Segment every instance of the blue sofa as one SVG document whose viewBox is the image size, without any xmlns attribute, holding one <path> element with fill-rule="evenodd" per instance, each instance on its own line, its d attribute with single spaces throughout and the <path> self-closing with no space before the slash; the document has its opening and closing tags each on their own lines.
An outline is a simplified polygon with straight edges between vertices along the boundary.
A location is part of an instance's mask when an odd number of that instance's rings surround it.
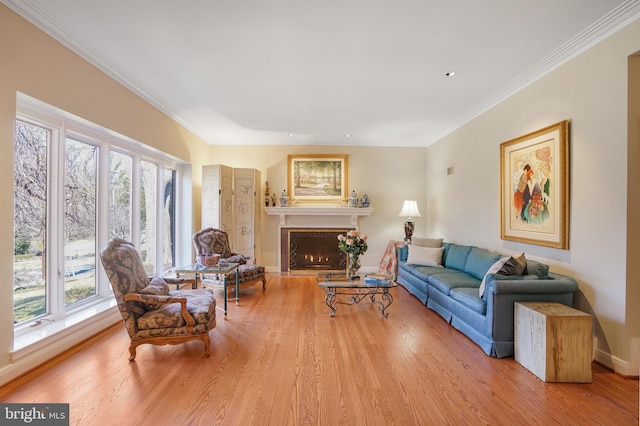
<svg viewBox="0 0 640 426">
<path fill-rule="evenodd" d="M 429 308 L 435 311 L 455 328 L 460 331 L 481 347 L 487 354 L 498 358 L 514 356 L 514 301 L 541 301 L 558 302 L 572 307 L 574 293 L 579 288 L 574 278 L 550 272 L 548 265 L 527 259 L 524 275 L 512 275 L 488 274 L 485 281 L 485 290 L 483 296 L 479 297 L 479 287 L 488 270 L 503 256 L 497 253 L 476 247 L 447 243 L 443 243 L 442 266 L 407 265 L 408 246 L 397 247 L 398 263 L 398 274 L 397 281 Z"/>
</svg>

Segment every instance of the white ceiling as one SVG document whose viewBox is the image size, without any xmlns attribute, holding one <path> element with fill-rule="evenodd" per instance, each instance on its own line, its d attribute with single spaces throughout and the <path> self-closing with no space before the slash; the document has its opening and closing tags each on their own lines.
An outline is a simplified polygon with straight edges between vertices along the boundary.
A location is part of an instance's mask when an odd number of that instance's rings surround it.
<svg viewBox="0 0 640 426">
<path fill-rule="evenodd" d="M 0 0 L 213 145 L 301 144 L 387 146 L 427 146 L 608 35 L 640 16 L 640 0 L 446 0 L 101 0 Z M 444 76 L 449 71 L 456 71 L 455 77 Z"/>
</svg>

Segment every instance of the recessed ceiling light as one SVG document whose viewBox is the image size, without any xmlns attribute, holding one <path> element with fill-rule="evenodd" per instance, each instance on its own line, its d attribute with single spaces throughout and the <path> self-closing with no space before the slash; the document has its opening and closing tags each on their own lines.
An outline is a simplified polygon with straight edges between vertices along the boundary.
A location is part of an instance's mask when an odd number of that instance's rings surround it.
<svg viewBox="0 0 640 426">
<path fill-rule="evenodd" d="M 448 77 L 452 77 L 456 75 L 456 72 L 454 71 L 450 71 L 445 74 Z"/>
<path fill-rule="evenodd" d="M 291 133 L 289 133 L 288 136 L 291 137 L 294 135 Z"/>
<path fill-rule="evenodd" d="M 352 136 L 351 134 L 347 134 L 346 137 L 349 138 Z"/>
</svg>

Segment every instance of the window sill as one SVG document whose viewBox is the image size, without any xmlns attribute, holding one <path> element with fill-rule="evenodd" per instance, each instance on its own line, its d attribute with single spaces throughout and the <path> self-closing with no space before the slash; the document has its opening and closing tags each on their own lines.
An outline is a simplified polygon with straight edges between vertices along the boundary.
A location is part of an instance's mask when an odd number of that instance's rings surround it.
<svg viewBox="0 0 640 426">
<path fill-rule="evenodd" d="M 10 354 L 12 363 L 16 363 L 22 359 L 44 348 L 48 348 L 53 342 L 57 343 L 64 339 L 68 339 L 77 334 L 78 343 L 101 330 L 105 326 L 105 322 L 111 322 L 115 319 L 121 318 L 117 310 L 115 298 L 111 297 L 97 302 L 59 320 L 48 323 L 44 323 L 14 338 L 14 348 Z"/>
</svg>

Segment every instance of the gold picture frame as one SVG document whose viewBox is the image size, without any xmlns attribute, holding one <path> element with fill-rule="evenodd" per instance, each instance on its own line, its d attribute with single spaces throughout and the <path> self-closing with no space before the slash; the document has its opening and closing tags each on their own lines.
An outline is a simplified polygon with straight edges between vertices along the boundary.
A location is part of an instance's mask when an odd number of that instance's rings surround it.
<svg viewBox="0 0 640 426">
<path fill-rule="evenodd" d="M 348 160 L 348 155 L 337 155 L 312 154 L 308 155 L 288 155 L 288 193 L 291 200 L 305 202 L 343 202 L 347 200 Z"/>
<path fill-rule="evenodd" d="M 565 120 L 558 123 L 501 144 L 500 151 L 501 239 L 563 249 L 569 249 L 569 121 Z"/>
</svg>

